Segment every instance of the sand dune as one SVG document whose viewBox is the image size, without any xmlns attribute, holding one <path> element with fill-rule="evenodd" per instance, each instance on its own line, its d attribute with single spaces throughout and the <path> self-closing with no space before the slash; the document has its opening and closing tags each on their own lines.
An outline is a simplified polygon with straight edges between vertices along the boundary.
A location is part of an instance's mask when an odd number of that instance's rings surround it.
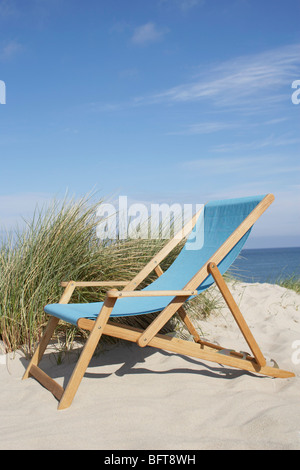
<svg viewBox="0 0 300 470">
<path fill-rule="evenodd" d="M 57 411 L 57 403 L 54 397 L 33 379 L 21 381 L 27 362 L 21 352 L 4 356 L 0 351 L 0 449 L 99 449 L 114 450 L 155 449 L 159 450 L 222 449 L 300 449 L 300 403 L 299 394 L 300 354 L 300 294 L 275 285 L 233 283 L 231 290 L 267 360 L 274 359 L 281 368 L 293 371 L 297 377 L 286 379 L 274 379 L 252 374 L 227 367 L 148 348 L 142 349 L 133 344 L 106 346 L 104 351 L 94 357 L 81 384 L 71 407 L 63 411 Z M 225 305 L 206 321 L 199 321 L 198 325 L 209 340 L 219 342 L 222 346 L 244 351 L 248 348 Z M 41 366 L 45 371 L 63 385 L 71 374 L 78 351 L 64 357 L 61 365 L 57 366 L 57 357 L 53 345 L 47 352 Z"/>
</svg>

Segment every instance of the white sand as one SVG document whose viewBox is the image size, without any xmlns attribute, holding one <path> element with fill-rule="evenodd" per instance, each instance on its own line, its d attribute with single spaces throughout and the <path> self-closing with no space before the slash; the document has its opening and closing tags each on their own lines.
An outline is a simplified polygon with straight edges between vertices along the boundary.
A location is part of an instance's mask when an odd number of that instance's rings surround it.
<svg viewBox="0 0 300 470">
<path fill-rule="evenodd" d="M 230 288 L 267 360 L 274 358 L 280 367 L 294 372 L 297 377 L 286 379 L 273 379 L 190 358 L 183 357 L 149 348 L 142 349 L 133 344 L 113 346 L 94 358 L 81 384 L 71 407 L 63 411 L 57 411 L 57 400 L 33 379 L 20 381 L 27 363 L 20 353 L 4 356 L 0 354 L 0 449 L 109 449 L 114 450 L 155 449 L 160 450 L 223 449 L 300 449 L 300 398 L 299 394 L 300 352 L 300 295 L 280 287 L 266 284 L 243 284 L 237 283 Z M 199 323 L 207 339 L 238 350 L 247 350 L 247 346 L 225 306 L 219 314 Z M 62 384 L 70 375 L 74 365 L 74 356 L 65 358 L 62 365 L 56 366 L 54 354 L 50 350 L 40 365 L 43 369 Z"/>
</svg>

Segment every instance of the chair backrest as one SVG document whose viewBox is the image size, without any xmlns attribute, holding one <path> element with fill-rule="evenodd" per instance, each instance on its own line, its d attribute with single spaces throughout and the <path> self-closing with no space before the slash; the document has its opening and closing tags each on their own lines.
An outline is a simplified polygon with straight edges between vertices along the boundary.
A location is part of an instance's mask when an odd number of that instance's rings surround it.
<svg viewBox="0 0 300 470">
<path fill-rule="evenodd" d="M 215 201 L 207 203 L 194 228 L 177 258 L 167 270 L 146 289 L 153 290 L 163 290 L 182 289 L 192 278 L 199 270 L 214 254 L 228 238 L 233 233 L 265 196 L 257 196 L 243 198 Z M 219 270 L 223 275 L 225 273 L 240 253 L 251 231 L 251 227 L 221 261 L 218 265 Z M 212 276 L 208 275 L 198 288 L 198 292 L 206 289 L 214 282 Z"/>
</svg>

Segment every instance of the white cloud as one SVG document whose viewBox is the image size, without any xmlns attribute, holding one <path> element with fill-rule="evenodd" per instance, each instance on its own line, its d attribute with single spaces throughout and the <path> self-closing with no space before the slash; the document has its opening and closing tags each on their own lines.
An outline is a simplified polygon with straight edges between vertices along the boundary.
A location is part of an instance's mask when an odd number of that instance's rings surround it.
<svg viewBox="0 0 300 470">
<path fill-rule="evenodd" d="M 217 145 L 211 149 L 215 152 L 232 152 L 236 151 L 243 152 L 246 150 L 256 150 L 263 149 L 269 147 L 278 147 L 291 145 L 295 145 L 300 143 L 300 138 L 295 137 L 287 135 L 276 136 L 272 135 L 264 139 L 252 141 L 242 142 L 236 142 L 225 144 Z"/>
<path fill-rule="evenodd" d="M 149 22 L 145 24 L 136 28 L 135 27 L 134 33 L 131 39 L 131 42 L 136 45 L 147 45 L 147 44 L 156 42 L 161 40 L 168 30 L 166 29 L 158 29 L 156 25 L 151 22 Z"/>
<path fill-rule="evenodd" d="M 285 95 L 278 95 L 280 87 L 286 86 L 289 94 L 292 80 L 300 71 L 300 44 L 295 44 L 254 55 L 244 56 L 224 62 L 207 68 L 206 72 L 199 75 L 193 82 L 181 84 L 144 99 L 145 104 L 168 102 L 177 103 L 194 102 L 205 99 L 210 99 L 215 104 L 221 106 L 251 106 L 266 103 L 270 105 L 284 99 Z"/>
<path fill-rule="evenodd" d="M 211 105 L 219 108 L 221 107 L 227 111 L 232 110 L 248 115 L 264 110 L 272 109 L 287 101 L 290 103 L 291 91 L 291 83 L 300 73 L 300 43 L 253 55 L 244 56 L 213 65 L 202 67 L 202 73 L 197 75 L 193 81 L 169 88 L 158 93 L 135 97 L 131 101 L 120 103 L 101 103 L 94 107 L 100 110 L 115 109 L 150 105 L 196 103 L 208 99 Z M 166 31 L 159 31 L 153 23 L 148 23 L 135 30 L 132 40 L 135 44 L 144 45 L 162 38 Z"/>
<path fill-rule="evenodd" d="M 225 130 L 236 128 L 239 124 L 230 123 L 224 122 L 205 122 L 203 123 L 197 123 L 188 125 L 184 127 L 181 131 L 169 132 L 168 135 L 195 135 L 208 134 L 220 131 Z"/>
<path fill-rule="evenodd" d="M 204 174 L 245 173 L 248 175 L 252 174 L 258 176 L 266 175 L 267 176 L 286 173 L 292 173 L 294 174 L 300 172 L 300 165 L 292 161 L 287 162 L 286 158 L 280 155 L 266 155 L 262 158 L 260 155 L 256 156 L 251 155 L 246 157 L 238 157 L 226 158 L 222 157 L 194 160 L 190 160 L 180 163 L 180 167 L 193 171 L 198 171 Z"/>
</svg>

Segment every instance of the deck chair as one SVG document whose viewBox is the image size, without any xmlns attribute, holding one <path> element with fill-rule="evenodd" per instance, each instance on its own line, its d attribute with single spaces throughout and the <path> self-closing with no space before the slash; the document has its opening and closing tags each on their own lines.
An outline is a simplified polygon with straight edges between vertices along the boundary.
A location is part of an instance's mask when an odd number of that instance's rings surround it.
<svg viewBox="0 0 300 470">
<path fill-rule="evenodd" d="M 205 205 L 203 211 L 195 214 L 190 223 L 186 226 L 129 282 L 116 281 L 108 282 L 61 282 L 65 289 L 59 303 L 47 305 L 44 309 L 50 319 L 43 336 L 28 366 L 23 378 L 33 377 L 53 393 L 59 402 L 58 409 L 64 409 L 70 406 L 100 339 L 103 334 L 137 343 L 141 347 L 149 346 L 251 372 L 279 378 L 294 377 L 293 373 L 268 365 L 245 320 L 232 296 L 222 275 L 226 272 L 238 255 L 247 239 L 253 225 L 274 200 L 274 196 L 269 194 L 264 196 L 251 197 L 210 202 Z M 192 323 L 183 306 L 187 301 L 205 290 L 214 283 L 217 285 L 252 353 L 237 352 L 203 340 Z M 40 361 L 60 319 L 90 332 L 84 347 L 65 390 L 37 366 Z M 116 287 L 107 291 L 104 302 L 69 304 L 74 289 L 85 286 Z M 189 341 L 158 333 L 176 312 L 194 339 Z M 145 330 L 114 322 L 112 318 L 134 315 L 146 315 L 157 311 L 155 318 Z M 183 238 L 187 238 L 185 245 L 171 266 L 164 273 L 159 264 Z M 204 230 L 203 245 L 190 250 L 188 244 L 199 230 Z M 158 277 L 150 285 L 140 291 L 136 289 L 154 269 Z"/>
</svg>

